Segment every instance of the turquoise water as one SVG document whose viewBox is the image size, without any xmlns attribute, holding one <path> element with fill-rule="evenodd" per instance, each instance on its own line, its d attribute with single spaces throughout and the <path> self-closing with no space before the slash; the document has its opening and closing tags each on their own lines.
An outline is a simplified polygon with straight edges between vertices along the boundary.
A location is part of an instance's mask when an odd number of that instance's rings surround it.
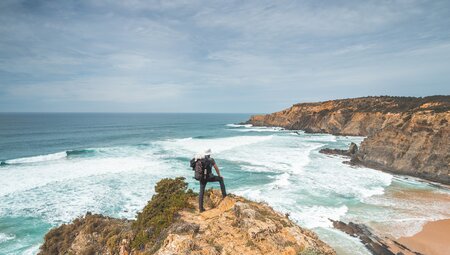
<svg viewBox="0 0 450 255">
<path fill-rule="evenodd" d="M 330 219 L 351 220 L 365 223 L 396 237 L 416 233 L 425 221 L 449 217 L 450 205 L 448 199 L 437 202 L 429 199 L 406 199 L 398 194 L 411 193 L 425 197 L 448 197 L 448 191 L 411 178 L 405 178 L 365 168 L 354 168 L 342 163 L 343 159 L 319 154 L 320 149 L 326 147 L 346 148 L 351 141 L 358 143 L 362 142 L 363 137 L 348 137 L 288 131 L 282 129 L 234 125 L 248 119 L 250 115 L 240 114 L 0 114 L 0 214 L 0 254 L 35 254 L 45 233 L 52 227 L 72 220 L 88 211 L 116 217 L 132 218 L 146 203 L 153 193 L 153 187 L 158 180 L 165 177 L 185 176 L 194 190 L 199 188 L 187 163 L 195 152 L 210 148 L 223 173 L 228 191 L 258 201 L 265 201 L 279 211 L 290 214 L 291 218 L 300 224 L 314 230 L 341 254 L 369 254 L 357 240 L 331 228 Z"/>
</svg>

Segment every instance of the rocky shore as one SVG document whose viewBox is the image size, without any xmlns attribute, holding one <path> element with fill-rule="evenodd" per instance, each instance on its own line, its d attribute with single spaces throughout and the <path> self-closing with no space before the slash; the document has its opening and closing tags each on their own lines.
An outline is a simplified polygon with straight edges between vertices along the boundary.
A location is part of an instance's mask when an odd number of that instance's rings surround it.
<svg viewBox="0 0 450 255">
<path fill-rule="evenodd" d="M 187 188 L 183 178 L 163 179 L 155 187 L 156 194 L 152 198 L 142 212 L 138 213 L 136 220 L 117 219 L 89 213 L 69 224 L 65 224 L 48 232 L 38 254 L 118 254 L 122 255 L 143 254 L 157 254 L 161 255 L 178 254 L 253 254 L 332 255 L 336 252 L 322 241 L 311 231 L 300 227 L 293 223 L 287 216 L 276 212 L 267 205 L 250 201 L 238 196 L 230 195 L 223 200 L 219 193 L 213 190 L 208 190 L 205 202 L 207 211 L 198 214 L 197 202 L 198 196 Z"/>
<path fill-rule="evenodd" d="M 434 96 L 421 98 L 411 97 L 370 97 L 336 100 L 314 103 L 301 103 L 279 112 L 265 115 L 254 115 L 245 123 L 257 126 L 274 126 L 294 130 L 302 130 L 312 133 L 327 133 L 337 135 L 344 135 L 367 136 L 362 143 L 358 151 L 352 155 L 352 163 L 390 172 L 418 177 L 445 184 L 450 184 L 450 96 Z"/>
<path fill-rule="evenodd" d="M 362 224 L 349 223 L 345 223 L 340 221 L 335 221 L 331 220 L 333 223 L 334 228 L 338 229 L 352 236 L 360 239 L 361 241 L 370 252 L 375 255 L 421 255 L 421 253 L 411 250 L 407 247 L 392 239 L 388 237 L 380 236 L 375 235 L 372 230 L 368 227 Z"/>
</svg>

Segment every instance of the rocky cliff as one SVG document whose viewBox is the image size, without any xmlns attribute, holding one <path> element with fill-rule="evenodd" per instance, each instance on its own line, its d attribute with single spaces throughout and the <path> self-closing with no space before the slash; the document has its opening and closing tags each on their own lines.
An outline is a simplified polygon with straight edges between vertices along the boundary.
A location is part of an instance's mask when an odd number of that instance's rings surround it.
<svg viewBox="0 0 450 255">
<path fill-rule="evenodd" d="M 198 197 L 191 191 L 187 189 L 187 185 L 181 177 L 176 179 L 164 179 L 157 184 L 155 194 L 141 213 L 139 213 L 136 220 L 115 219 L 99 215 L 88 214 L 72 222 L 51 230 L 45 237 L 45 242 L 41 247 L 40 254 L 118 254 L 122 255 L 141 254 L 157 254 L 161 255 L 184 254 L 288 254 L 296 255 L 303 254 L 335 254 L 334 250 L 324 243 L 312 232 L 295 225 L 287 216 L 277 213 L 267 205 L 253 202 L 237 196 L 230 195 L 224 199 L 220 197 L 219 192 L 212 190 L 208 191 L 205 202 L 207 206 L 207 211 L 198 214 L 197 201 Z"/>
<path fill-rule="evenodd" d="M 307 103 L 297 104 L 282 111 L 266 115 L 254 115 L 247 123 L 257 126 L 275 126 L 315 133 L 328 133 L 338 135 L 347 135 L 368 136 L 361 144 L 360 149 L 352 159 L 353 163 L 401 174 L 411 175 L 446 184 L 450 184 L 450 96 L 436 96 L 420 98 L 410 97 L 369 97 L 338 100 L 315 103 Z"/>
</svg>

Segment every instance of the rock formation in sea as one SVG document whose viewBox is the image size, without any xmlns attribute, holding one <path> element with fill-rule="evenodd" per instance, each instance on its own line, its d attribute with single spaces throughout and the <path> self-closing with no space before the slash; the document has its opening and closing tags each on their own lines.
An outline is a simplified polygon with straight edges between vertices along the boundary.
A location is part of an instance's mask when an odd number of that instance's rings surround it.
<svg viewBox="0 0 450 255">
<path fill-rule="evenodd" d="M 349 147 L 347 150 L 337 149 L 325 148 L 320 150 L 319 152 L 324 154 L 335 155 L 340 155 L 345 156 L 354 157 L 358 151 L 358 147 L 355 143 L 351 142 Z"/>
<path fill-rule="evenodd" d="M 331 220 L 335 228 L 340 230 L 352 236 L 360 239 L 361 241 L 370 252 L 375 255 L 421 255 L 421 253 L 416 252 L 410 249 L 394 240 L 389 237 L 377 235 L 368 227 L 366 225 L 353 223 L 354 222 L 344 223 L 345 222 Z"/>
<path fill-rule="evenodd" d="M 117 219 L 99 215 L 88 214 L 75 220 L 71 223 L 52 229 L 46 234 L 44 243 L 40 249 L 40 254 L 118 254 L 122 255 L 143 254 L 157 254 L 161 255 L 178 254 L 275 254 L 296 255 L 323 254 L 330 255 L 335 254 L 334 250 L 324 243 L 311 231 L 300 227 L 293 223 L 287 216 L 276 212 L 266 204 L 253 202 L 237 196 L 231 195 L 222 200 L 219 191 L 209 190 L 205 199 L 207 211 L 198 214 L 197 202 L 198 196 L 186 187 L 183 177 L 174 179 L 163 179 L 155 187 L 156 193 L 135 220 Z"/>
<path fill-rule="evenodd" d="M 352 157 L 352 163 L 395 173 L 414 176 L 450 185 L 450 96 L 410 97 L 397 97 L 381 96 L 336 100 L 314 103 L 300 103 L 282 111 L 270 114 L 253 116 L 245 123 L 257 126 L 274 126 L 294 130 L 302 130 L 312 133 L 327 133 L 337 135 L 345 135 L 366 136 L 359 149 Z"/>
</svg>

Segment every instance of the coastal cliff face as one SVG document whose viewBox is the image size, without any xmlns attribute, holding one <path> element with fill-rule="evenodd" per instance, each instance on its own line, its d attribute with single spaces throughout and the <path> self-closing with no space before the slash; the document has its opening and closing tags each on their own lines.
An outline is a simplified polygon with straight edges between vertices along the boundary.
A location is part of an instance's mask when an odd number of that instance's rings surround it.
<svg viewBox="0 0 450 255">
<path fill-rule="evenodd" d="M 366 138 L 361 144 L 360 149 L 352 160 L 353 162 L 362 164 L 369 167 L 401 174 L 410 175 L 446 184 L 450 184 L 450 129 L 449 123 L 450 117 L 450 111 L 439 113 L 425 111 L 412 114 L 410 119 L 406 122 L 402 123 L 400 127 L 392 126 L 386 128 Z"/>
<path fill-rule="evenodd" d="M 222 200 L 219 192 L 212 190 L 208 191 L 205 200 L 207 211 L 198 214 L 197 202 L 198 196 L 185 188 L 187 187 L 182 178 L 161 180 L 165 186 L 158 184 L 156 188 L 157 193 L 135 220 L 116 219 L 98 215 L 88 214 L 70 224 L 63 225 L 50 231 L 45 238 L 45 242 L 41 247 L 40 254 L 118 254 L 122 255 L 141 254 L 157 254 L 161 255 L 178 254 L 271 254 L 314 255 L 325 254 L 330 255 L 335 254 L 334 250 L 324 243 L 312 232 L 295 225 L 287 216 L 279 214 L 267 205 L 250 201 L 240 197 L 231 195 Z"/>
<path fill-rule="evenodd" d="M 389 171 L 395 173 L 411 175 L 446 184 L 450 184 L 450 155 L 449 123 L 450 119 L 450 96 L 435 96 L 426 98 L 403 97 L 372 97 L 338 100 L 316 103 L 307 103 L 297 104 L 286 110 L 266 115 L 255 115 L 246 123 L 258 126 L 275 126 L 315 133 L 328 133 L 338 135 L 347 135 L 368 136 L 361 144 L 360 150 L 353 157 L 352 162 L 374 168 Z"/>
</svg>

